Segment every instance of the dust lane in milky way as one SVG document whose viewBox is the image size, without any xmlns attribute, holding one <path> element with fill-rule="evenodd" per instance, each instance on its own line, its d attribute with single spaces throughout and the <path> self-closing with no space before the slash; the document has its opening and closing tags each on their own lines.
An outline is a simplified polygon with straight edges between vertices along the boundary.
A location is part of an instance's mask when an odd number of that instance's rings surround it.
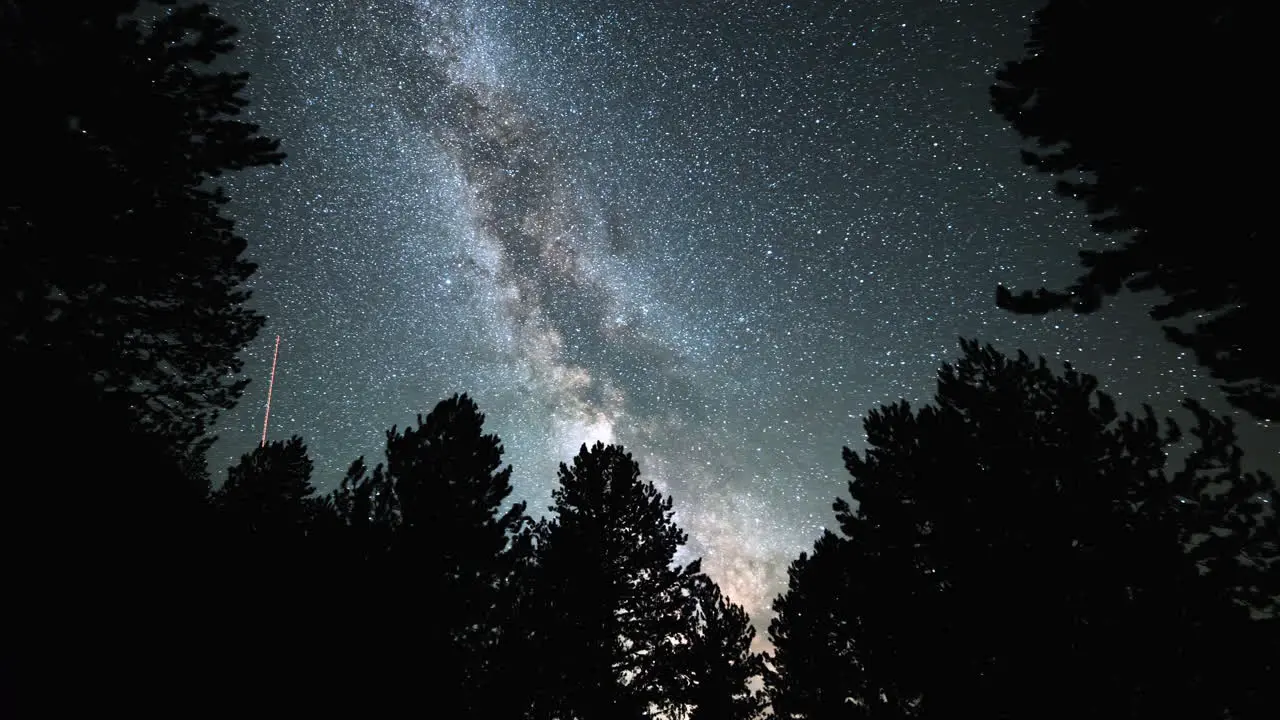
<svg viewBox="0 0 1280 720">
<path fill-rule="evenodd" d="M 999 60 L 1016 57 L 1033 2 L 868 0 L 846 3 L 698 2 L 491 2 L 228 0 L 217 7 L 244 30 L 235 63 L 251 72 L 252 118 L 285 142 L 286 166 L 234 179 L 232 208 L 261 268 L 252 285 L 272 325 L 248 356 L 248 374 L 261 380 L 271 359 L 268 334 L 284 333 L 271 422 L 273 435 L 302 434 L 316 460 L 317 484 L 328 489 L 358 454 L 376 461 L 384 432 L 456 391 L 472 393 L 507 448 L 519 494 L 537 511 L 548 504 L 557 464 L 594 439 L 624 443 L 647 475 L 673 496 L 694 557 L 761 623 L 791 561 L 831 519 L 830 501 L 845 490 L 839 448 L 862 443 L 861 416 L 880 402 L 928 400 L 937 363 L 956 355 L 958 335 L 1070 360 L 1126 399 L 1169 407 L 1184 393 L 1219 400 L 1131 303 L 1093 319 L 1009 317 L 993 307 L 994 284 L 1035 285 L 1065 281 L 1086 223 L 1018 165 L 1017 142 L 987 108 L 986 87 Z M 223 419 L 221 450 L 227 462 L 257 442 L 258 402 L 246 402 Z"/>
</svg>

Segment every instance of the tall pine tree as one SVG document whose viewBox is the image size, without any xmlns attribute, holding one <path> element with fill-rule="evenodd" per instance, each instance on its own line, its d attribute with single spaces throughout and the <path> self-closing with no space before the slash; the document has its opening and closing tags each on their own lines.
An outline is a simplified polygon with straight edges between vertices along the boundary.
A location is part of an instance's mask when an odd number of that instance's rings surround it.
<svg viewBox="0 0 1280 720">
<path fill-rule="evenodd" d="M 506 610 L 503 614 L 491 675 L 500 685 L 492 694 L 491 716 L 525 720 L 542 717 L 538 712 L 539 698 L 544 697 L 541 684 L 548 675 L 546 665 L 542 659 L 543 654 L 555 655 L 557 639 L 553 628 L 547 621 L 549 614 L 543 600 L 541 550 L 548 536 L 550 524 L 546 517 L 535 521 L 527 518 L 514 537 L 509 557 L 514 561 L 507 582 L 499 588 L 500 601 Z"/>
<path fill-rule="evenodd" d="M 1023 136 L 1039 146 L 1023 152 L 1023 161 L 1039 171 L 1059 176 L 1058 193 L 1084 202 L 1097 230 L 1124 235 L 1108 247 L 1080 252 L 1083 274 L 1065 290 L 1016 293 L 998 287 L 997 303 L 1018 313 L 1042 313 L 1069 307 L 1086 314 L 1100 308 L 1105 297 L 1127 290 L 1160 292 L 1149 312 L 1173 342 L 1190 351 L 1223 385 L 1232 403 L 1262 419 L 1280 420 L 1280 363 L 1269 340 L 1280 306 L 1273 288 L 1271 250 L 1265 239 L 1271 220 L 1269 192 L 1256 179 L 1256 168 L 1272 165 L 1275 152 L 1256 143 L 1270 131 L 1271 120 L 1240 99 L 1255 95 L 1270 82 L 1269 24 L 1263 3 L 1236 0 L 1175 4 L 1146 0 L 1115 0 L 1103 3 L 1051 0 L 1034 18 L 1025 56 L 1002 67 L 991 90 L 994 109 Z"/>
<path fill-rule="evenodd" d="M 245 281 L 255 268 L 242 257 L 246 245 L 222 211 L 228 197 L 214 181 L 224 172 L 280 162 L 276 141 L 259 136 L 257 127 L 239 119 L 247 76 L 209 69 L 232 49 L 234 30 L 204 6 L 158 1 L 141 6 L 135 0 L 65 3 L 15 0 L 0 5 L 0 68 L 9 98 L 24 111 L 9 114 L 3 139 L 5 164 L 0 176 L 0 265 L 10 274 L 0 297 L 0 330 L 6 367 L 38 369 L 54 358 L 63 375 L 90 379 L 100 393 L 122 396 L 136 428 L 163 437 L 181 455 L 198 451 L 218 412 L 234 405 L 246 383 L 234 375 L 242 365 L 237 355 L 261 328 L 264 318 L 246 307 Z"/>
<path fill-rule="evenodd" d="M 275 441 L 243 455 L 237 465 L 229 468 L 227 480 L 212 496 L 212 503 L 231 532 L 251 537 L 270 538 L 267 543 L 305 537 L 315 514 L 322 505 L 315 496 L 316 489 L 311 483 L 313 464 L 301 437 L 295 436 L 287 441 Z"/>
<path fill-rule="evenodd" d="M 295 620 L 301 623 L 303 599 L 314 591 L 320 578 L 329 568 L 330 558 L 321 542 L 326 539 L 318 530 L 332 524 L 333 510 L 326 498 L 318 497 L 311 480 L 313 464 L 302 438 L 295 436 L 287 441 L 275 441 L 243 455 L 235 466 L 228 468 L 226 481 L 210 497 L 214 518 L 214 566 L 221 571 L 212 591 L 222 600 L 224 619 L 246 629 L 256 627 L 249 635 L 260 641 L 283 628 L 274 616 L 261 617 L 259 603 L 243 603 L 246 596 L 276 596 L 281 603 L 286 596 L 295 600 Z"/>
<path fill-rule="evenodd" d="M 188 674 L 217 674 L 219 658 L 236 657 L 236 676 L 219 687 L 220 700 L 234 706 L 250 699 L 261 707 L 297 703 L 295 686 L 315 680 L 314 663 L 340 647 L 317 631 L 332 622 L 331 587 L 326 578 L 345 569 L 331 554 L 332 544 L 325 542 L 337 521 L 328 498 L 317 497 L 312 481 L 313 463 L 301 438 L 296 436 L 287 441 L 275 441 L 243 455 L 211 498 L 216 520 L 217 551 L 203 571 L 210 576 L 201 598 L 213 608 L 206 620 L 183 625 L 186 646 L 168 655 L 168 661 L 179 660 Z M 184 693 L 191 693 L 189 677 L 183 680 Z M 334 662 L 343 655 L 334 651 Z"/>
<path fill-rule="evenodd" d="M 693 598 L 696 604 L 693 632 L 688 635 L 688 644 L 682 653 L 684 666 L 688 669 L 684 701 L 690 708 L 689 720 L 753 720 L 760 716 L 765 704 L 764 695 L 750 686 L 763 674 L 763 658 L 751 648 L 756 635 L 745 609 L 724 596 L 716 583 L 704 575 L 699 575 L 693 585 Z"/>
<path fill-rule="evenodd" d="M 857 560 L 847 548 L 848 540 L 828 531 L 816 542 L 812 553 L 803 553 L 788 568 L 788 589 L 773 602 L 774 617 L 768 631 L 773 650 L 766 658 L 764 681 L 773 716 L 782 720 L 845 720 L 850 718 L 905 717 L 900 706 L 897 713 L 884 713 L 888 698 L 881 699 L 882 692 L 860 668 L 855 651 L 862 651 L 855 644 L 854 626 L 857 620 L 857 608 L 863 608 L 878 598 L 858 593 L 859 581 L 867 579 L 850 565 Z"/>
<path fill-rule="evenodd" d="M 1262 567 L 1274 567 L 1276 527 L 1262 508 L 1280 499 L 1271 477 L 1242 474 L 1229 424 L 1201 412 L 1192 457 L 1185 471 L 1165 473 L 1166 450 L 1182 437 L 1176 425 L 1145 416 L 1121 416 L 1093 378 L 1068 369 L 1061 374 L 1022 355 L 1013 360 L 975 343 L 963 343 L 964 358 L 940 372 L 936 405 L 914 410 L 902 403 L 872 412 L 866 421 L 867 451 L 845 453 L 853 505 L 841 500 L 834 505 L 844 538 L 824 537 L 812 556 L 796 564 L 771 631 L 777 650 L 769 684 L 775 711 L 782 717 L 829 717 L 841 692 L 868 717 L 942 718 L 979 713 L 1000 718 L 1107 717 L 1262 717 L 1270 691 L 1264 677 L 1277 658 L 1273 621 L 1249 619 Z M 806 678 L 831 691 L 815 698 Z"/>
<path fill-rule="evenodd" d="M 575 718 L 579 720 L 625 720 L 653 717 L 652 710 L 670 705 L 683 689 L 679 654 L 693 627 L 692 591 L 700 562 L 681 567 L 674 563 L 677 550 L 688 540 L 686 534 L 674 523 L 671 499 L 663 496 L 650 482 L 641 482 L 638 463 L 620 446 L 596 443 L 590 450 L 584 445 L 571 466 L 561 465 L 559 487 L 553 492 L 555 514 L 540 552 L 539 594 L 548 631 L 536 661 L 543 666 L 542 695 L 534 701 L 537 718 Z"/>
<path fill-rule="evenodd" d="M 456 395 L 439 403 L 413 427 L 387 431 L 386 461 L 368 474 L 362 460 L 355 462 L 333 499 L 348 528 L 347 538 L 357 559 L 356 577 L 370 577 L 390 596 L 386 602 L 396 621 L 395 633 L 374 622 L 368 630 L 380 636 L 369 641 L 385 652 L 407 645 L 430 653 L 407 655 L 402 663 L 387 669 L 398 681 L 386 688 L 397 700 L 419 700 L 426 687 L 432 690 L 429 703 L 455 717 L 491 717 L 505 702 L 497 659 L 511 615 L 511 585 L 519 557 L 512 543 L 526 519 L 524 502 L 504 507 L 512 491 L 510 466 L 502 467 L 503 446 L 497 436 L 483 432 L 484 416 L 468 395 Z"/>
</svg>

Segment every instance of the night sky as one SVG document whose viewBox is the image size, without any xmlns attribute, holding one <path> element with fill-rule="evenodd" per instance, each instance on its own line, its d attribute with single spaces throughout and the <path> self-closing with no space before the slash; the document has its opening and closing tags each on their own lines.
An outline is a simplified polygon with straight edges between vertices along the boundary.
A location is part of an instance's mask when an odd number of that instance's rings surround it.
<svg viewBox="0 0 1280 720">
<path fill-rule="evenodd" d="M 250 286 L 270 325 L 246 353 L 246 374 L 255 379 L 238 409 L 224 415 L 212 464 L 216 470 L 259 442 L 274 335 L 283 335 L 270 436 L 303 435 L 316 462 L 315 483 L 327 492 L 357 455 L 379 462 L 385 433 L 455 392 L 470 392 L 505 445 L 518 495 L 538 514 L 549 504 L 557 467 L 587 441 L 621 442 L 636 455 L 644 475 L 673 496 L 694 557 L 764 627 L 769 600 L 784 586 L 786 565 L 833 520 L 830 502 L 847 491 L 840 447 L 862 448 L 864 413 L 885 402 L 929 400 L 938 364 L 958 355 L 959 335 L 1070 361 L 1131 407 L 1146 400 L 1165 410 L 1186 394 L 1225 409 L 1221 396 L 1131 299 L 1095 316 L 1014 317 L 994 307 L 994 286 L 1060 285 L 1076 275 L 1075 250 L 1093 237 L 1079 207 L 1053 197 L 1051 181 L 1020 166 L 1017 136 L 989 109 L 987 88 L 999 63 L 1017 57 L 1037 0 L 926 0 L 649 2 L 228 0 L 215 7 L 243 31 L 233 65 L 252 72 L 250 117 L 283 142 L 287 163 L 231 178 L 232 212 L 260 268 Z M 1245 446 L 1276 453 L 1275 431 L 1249 426 Z"/>
</svg>

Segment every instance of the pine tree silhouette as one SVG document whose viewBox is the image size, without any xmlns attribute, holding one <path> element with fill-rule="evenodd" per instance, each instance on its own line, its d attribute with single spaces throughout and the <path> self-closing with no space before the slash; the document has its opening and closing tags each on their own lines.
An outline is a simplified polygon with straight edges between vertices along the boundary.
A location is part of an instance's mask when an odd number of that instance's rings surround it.
<svg viewBox="0 0 1280 720">
<path fill-rule="evenodd" d="M 767 656 L 764 672 L 765 690 L 774 717 L 784 720 L 829 720 L 853 718 L 895 717 L 882 711 L 879 689 L 871 687 L 867 675 L 858 671 L 852 623 L 857 622 L 856 609 L 871 600 L 855 594 L 856 587 L 849 563 L 855 560 L 844 546 L 849 542 L 828 531 L 816 542 L 812 554 L 802 553 L 788 570 L 788 589 L 773 602 L 775 617 L 769 625 L 769 637 L 775 649 Z"/>
<path fill-rule="evenodd" d="M 0 715 L 23 716 L 45 713 L 80 715 L 96 712 L 133 688 L 140 677 L 175 688 L 178 674 L 171 665 L 152 661 L 170 650 L 175 630 L 193 625 L 193 603 L 208 571 L 203 545 L 210 529 L 205 504 L 207 486 L 185 474 L 159 438 L 134 432 L 121 399 L 101 395 L 90 379 L 64 375 L 57 355 L 50 355 L 45 362 L 14 375 L 9 398 L 28 399 L 28 388 L 39 388 L 41 401 L 13 414 L 14 423 L 4 437 L 14 481 L 5 499 L 3 578 L 9 622 L 1 642 Z M 119 651 L 124 646 L 139 654 L 132 663 L 121 663 Z M 63 692 L 70 681 L 80 689 L 76 694 Z"/>
<path fill-rule="evenodd" d="M 584 445 L 571 466 L 561 465 L 559 487 L 553 492 L 555 514 L 540 552 L 540 601 L 546 613 L 547 641 L 537 659 L 544 667 L 541 697 L 536 699 L 537 717 L 573 717 L 588 720 L 652 717 L 652 708 L 670 705 L 682 688 L 679 654 L 682 640 L 692 631 L 692 587 L 700 562 L 681 567 L 674 564 L 675 554 L 688 538 L 674 522 L 671 499 L 661 495 L 651 483 L 641 482 L 639 466 L 622 447 L 597 443 L 590 450 Z"/>
<path fill-rule="evenodd" d="M 865 420 L 868 449 L 861 455 L 845 450 L 853 506 L 841 499 L 834 505 L 844 538 L 824 537 L 812 556 L 795 565 L 770 635 L 778 649 L 767 682 L 777 714 L 791 718 L 831 700 L 805 687 L 805 677 L 852 698 L 857 709 L 872 717 L 951 717 L 978 712 L 998 718 L 1074 718 L 1090 714 L 1129 718 L 1258 716 L 1274 692 L 1260 674 L 1276 660 L 1274 624 L 1248 618 L 1262 566 L 1275 567 L 1275 524 L 1264 518 L 1263 500 L 1280 501 L 1272 478 L 1241 473 L 1229 423 L 1201 412 L 1193 435 L 1199 444 L 1186 470 L 1165 474 L 1166 451 L 1182 434 L 1170 420 L 1163 429 L 1153 414 L 1121 416 L 1093 378 L 1070 369 L 1056 375 L 1044 360 L 1008 359 L 991 348 L 964 342 L 964 358 L 940 371 L 936 404 L 913 411 L 906 403 L 883 407 Z"/>
<path fill-rule="evenodd" d="M 491 716 L 523 720 L 548 717 L 539 710 L 547 705 L 543 682 L 549 675 L 545 656 L 555 657 L 561 650 L 553 626 L 548 621 L 547 593 L 543 591 L 544 578 L 541 565 L 541 550 L 548 536 L 550 524 L 544 517 L 536 521 L 526 518 L 514 537 L 510 551 L 512 571 L 505 584 L 499 588 L 500 604 L 506 609 L 500 626 L 501 636 L 494 652 L 491 677 L 499 684 L 492 692 Z M 556 588 L 548 588 L 553 595 Z"/>
<path fill-rule="evenodd" d="M 313 462 L 301 437 L 294 436 L 287 441 L 275 441 L 243 455 L 228 471 L 226 482 L 211 495 L 218 547 L 203 570 L 209 577 L 200 597 L 213 611 L 199 624 L 190 620 L 180 625 L 187 644 L 168 653 L 169 662 L 180 661 L 187 673 L 212 674 L 219 670 L 218 658 L 234 658 L 239 679 L 219 687 L 217 702 L 226 703 L 228 710 L 249 701 L 262 708 L 302 707 L 306 700 L 297 698 L 296 687 L 317 680 L 316 663 L 338 663 L 350 646 L 317 630 L 333 624 L 332 591 L 329 573 L 344 575 L 347 568 L 332 555 L 338 520 L 329 498 L 318 497 L 312 482 Z M 184 694 L 195 692 L 188 677 L 183 682 Z"/>
<path fill-rule="evenodd" d="M 248 536 L 256 536 L 275 542 L 305 537 L 319 506 L 311 480 L 313 464 L 301 437 L 293 436 L 289 441 L 275 441 L 243 455 L 237 465 L 229 468 L 226 482 L 211 497 L 213 505 L 233 531 Z"/>
<path fill-rule="evenodd" d="M 489 666 L 501 635 L 503 612 L 498 591 L 512 567 L 507 547 L 525 512 L 525 503 L 516 503 L 504 512 L 502 506 L 512 491 L 510 483 L 511 467 L 501 467 L 503 448 L 496 435 L 482 433 L 483 416 L 468 396 L 455 396 L 438 404 L 414 429 L 388 433 L 386 473 L 399 508 L 399 526 L 394 550 L 400 557 L 397 565 L 408 579 L 422 580 L 435 587 L 434 603 L 441 615 L 429 634 L 446 660 L 441 686 L 456 688 L 455 717 L 488 717 L 487 708 L 500 688 L 490 686 Z"/>
<path fill-rule="evenodd" d="M 1232 403 L 1260 418 L 1280 419 L 1280 367 L 1268 342 L 1280 305 L 1270 286 L 1270 248 L 1262 239 L 1270 221 L 1266 183 L 1257 183 L 1255 167 L 1269 162 L 1254 146 L 1271 129 L 1266 114 L 1240 107 L 1240 98 L 1251 96 L 1269 80 L 1268 26 L 1262 4 L 1229 0 L 1185 6 L 1133 0 L 1099 3 L 1052 0 L 1035 16 L 1025 56 L 1000 70 L 991 91 L 994 109 L 1025 138 L 1035 139 L 1039 148 L 1022 152 L 1024 162 L 1038 170 L 1066 178 L 1057 183 L 1058 193 L 1084 201 L 1098 231 L 1128 234 L 1114 247 L 1080 253 L 1085 273 L 1066 290 L 1015 293 L 998 287 L 997 303 L 1018 313 L 1042 313 L 1068 307 L 1090 313 L 1120 290 L 1157 290 L 1165 296 L 1149 313 L 1156 321 L 1194 320 L 1194 327 L 1171 323 L 1164 327 L 1168 339 L 1191 351 L 1222 385 Z"/>
<path fill-rule="evenodd" d="M 357 562 L 381 566 L 389 557 L 395 531 L 399 523 L 398 507 L 395 496 L 380 463 L 370 474 L 362 456 L 353 462 L 331 497 L 336 513 L 348 530 L 344 535 L 348 553 Z"/>
<path fill-rule="evenodd" d="M 271 597 L 279 604 L 292 597 L 299 606 L 307 603 L 306 596 L 315 594 L 322 573 L 327 571 L 330 560 L 316 531 L 329 525 L 332 510 L 311 483 L 313 463 L 301 438 L 296 436 L 287 441 L 275 441 L 243 455 L 235 466 L 229 467 L 226 482 L 210 496 L 220 544 L 216 552 L 217 580 L 212 591 L 222 607 L 223 621 L 236 625 L 247 647 L 280 646 L 285 642 L 267 642 L 285 629 L 274 616 L 262 617 L 258 603 L 244 603 L 245 597 Z M 295 609 L 295 620 L 301 622 L 307 614 Z"/>
<path fill-rule="evenodd" d="M 433 706 L 455 717 L 489 717 L 509 701 L 495 675 L 510 616 L 511 581 L 519 560 L 512 543 L 526 519 L 524 502 L 502 508 L 511 493 L 510 466 L 502 467 L 503 446 L 496 435 L 483 433 L 484 416 L 467 395 L 456 395 L 440 402 L 414 427 L 387 431 L 386 461 L 368 474 L 362 458 L 354 462 L 332 500 L 348 531 L 346 538 L 362 567 L 355 576 L 369 578 L 391 595 L 387 602 L 400 623 L 394 636 L 371 641 L 385 652 L 404 645 L 430 649 L 430 655 L 396 668 L 396 698 L 416 698 L 420 687 L 434 687 Z"/>
<path fill-rule="evenodd" d="M 243 391 L 238 354 L 262 327 L 263 317 L 243 306 L 248 294 L 242 285 L 255 268 L 241 257 L 246 245 L 221 211 L 228 197 L 213 181 L 224 172 L 280 162 L 276 142 L 259 136 L 257 126 L 237 120 L 247 76 L 207 69 L 231 50 L 234 30 L 201 5 L 140 4 L 123 0 L 71 4 L 15 0 L 0 5 L 0 63 L 10 96 L 27 108 L 9 117 L 3 139 L 5 164 L 0 180 L 0 263 L 10 275 L 0 299 L 0 329 L 7 366 L 37 364 L 52 353 L 69 373 L 93 380 L 100 393 L 122 395 L 135 425 L 168 440 L 180 458 L 202 452 L 202 439 L 220 410 L 231 407 Z M 199 457 L 187 458 L 197 473 L 203 466 Z"/>
<path fill-rule="evenodd" d="M 751 649 L 755 631 L 745 610 L 723 595 L 718 585 L 704 575 L 699 575 L 693 584 L 696 606 L 695 631 L 689 634 L 689 647 L 682 653 L 689 673 L 684 700 L 692 708 L 688 720 L 752 720 L 760 716 L 765 704 L 764 694 L 751 688 L 751 683 L 763 673 L 763 658 Z"/>
</svg>

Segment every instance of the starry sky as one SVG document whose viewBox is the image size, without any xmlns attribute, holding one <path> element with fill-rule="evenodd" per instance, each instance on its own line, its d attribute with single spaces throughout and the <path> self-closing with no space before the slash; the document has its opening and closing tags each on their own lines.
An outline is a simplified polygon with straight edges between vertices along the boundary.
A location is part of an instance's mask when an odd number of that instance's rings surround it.
<svg viewBox="0 0 1280 720">
<path fill-rule="evenodd" d="M 231 212 L 260 267 L 250 286 L 270 325 L 244 355 L 251 385 L 240 406 L 223 416 L 212 467 L 228 464 L 258 443 L 275 333 L 283 336 L 272 410 L 271 437 L 304 436 L 316 463 L 315 483 L 327 492 L 357 455 L 378 462 L 385 432 L 457 391 L 472 394 L 505 445 L 517 493 L 538 514 L 549 504 L 558 464 L 595 439 L 625 444 L 659 488 L 672 495 L 693 556 L 764 627 L 789 562 L 833 520 L 830 502 L 847 491 L 840 447 L 862 448 L 864 413 L 885 402 L 929 400 L 938 364 L 957 356 L 960 335 L 1073 362 L 1131 408 L 1144 401 L 1166 410 L 1187 394 L 1224 410 L 1220 395 L 1130 299 L 1094 316 L 1017 317 L 994 308 L 994 287 L 1056 285 L 1075 277 L 1075 249 L 1097 243 L 1079 207 L 1052 196 L 1050 180 L 1022 168 L 1017 138 L 989 108 L 987 89 L 1000 62 L 1018 57 L 1036 0 L 689 1 L 481 0 L 221 0 L 214 8 L 243 30 L 232 66 L 252 72 L 248 117 L 283 142 L 287 163 L 230 178 Z M 1263 464 L 1276 461 L 1276 432 L 1242 421 L 1245 447 Z"/>
</svg>

